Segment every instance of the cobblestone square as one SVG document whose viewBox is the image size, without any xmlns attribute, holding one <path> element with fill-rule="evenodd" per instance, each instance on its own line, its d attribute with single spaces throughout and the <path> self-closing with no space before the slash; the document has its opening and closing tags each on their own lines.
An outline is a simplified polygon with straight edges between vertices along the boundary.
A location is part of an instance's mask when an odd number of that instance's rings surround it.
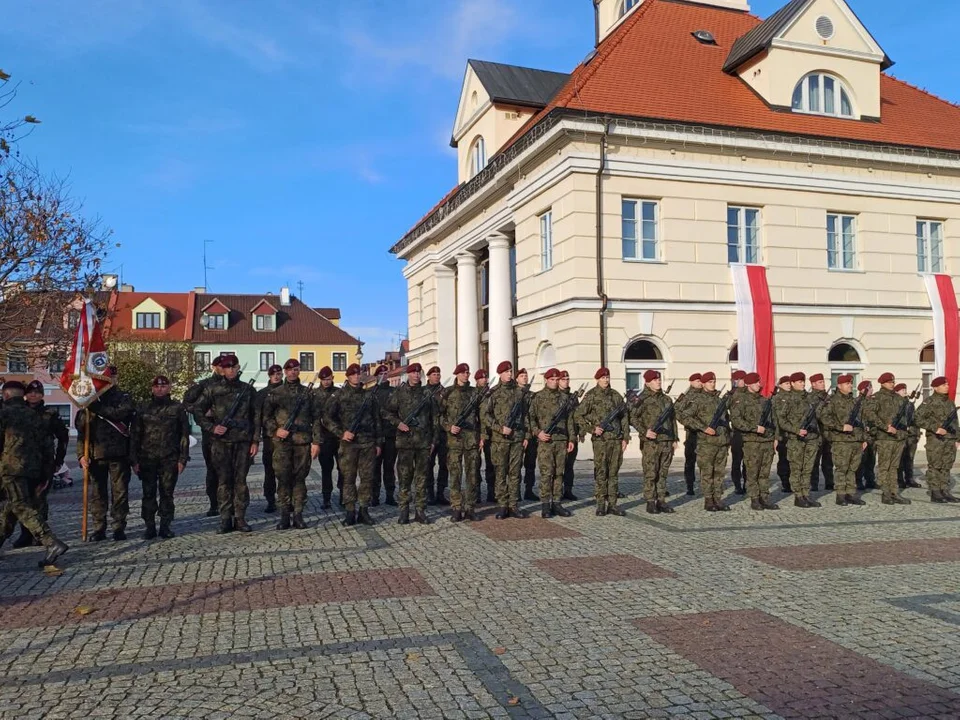
<svg viewBox="0 0 960 720">
<path fill-rule="evenodd" d="M 549 718 L 815 718 L 957 717 L 960 713 L 960 595 L 957 586 L 960 509 L 930 503 L 924 490 L 907 490 L 911 506 L 882 506 L 876 491 L 865 494 L 867 506 L 800 509 L 787 502 L 779 512 L 752 512 L 741 496 L 727 494 L 732 513 L 705 513 L 699 498 L 684 496 L 681 468 L 675 463 L 669 482 L 674 515 L 645 514 L 637 461 L 627 461 L 620 475 L 626 518 L 594 516 L 590 462 L 578 462 L 572 518 L 495 520 L 487 505 L 479 522 L 452 523 L 440 507 L 428 507 L 431 524 L 399 526 L 394 507 L 374 507 L 375 526 L 344 528 L 335 510 L 321 510 L 318 474 L 311 472 L 307 530 L 275 531 L 276 516 L 263 514 L 261 464 L 250 470 L 252 534 L 216 535 L 217 518 L 207 519 L 200 464 L 192 463 L 178 485 L 175 539 L 140 540 L 139 480 L 131 482 L 131 518 L 127 541 L 82 544 L 79 539 L 80 487 L 55 491 L 51 504 L 52 524 L 72 546 L 55 576 L 38 571 L 39 549 L 4 550 L 0 568 L 0 718 Z"/>
</svg>

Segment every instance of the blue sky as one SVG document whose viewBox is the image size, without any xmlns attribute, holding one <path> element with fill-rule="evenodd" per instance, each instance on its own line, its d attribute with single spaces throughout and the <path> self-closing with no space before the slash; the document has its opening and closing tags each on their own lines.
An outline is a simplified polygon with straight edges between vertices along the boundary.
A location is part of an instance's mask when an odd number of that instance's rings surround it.
<svg viewBox="0 0 960 720">
<path fill-rule="evenodd" d="M 90 213 L 100 215 L 121 244 L 107 265 L 123 267 L 124 280 L 142 290 L 179 291 L 203 284 L 202 241 L 210 239 L 208 286 L 215 292 L 277 292 L 281 284 L 304 282 L 304 300 L 313 305 L 342 307 L 345 327 L 367 340 L 367 357 L 378 357 L 406 327 L 405 287 L 400 264 L 387 249 L 456 182 L 455 154 L 448 144 L 465 63 L 471 57 L 569 72 L 593 46 L 593 17 L 591 0 L 30 0 L 4 7 L 0 67 L 22 82 L 14 113 L 33 113 L 43 121 L 21 148 L 47 171 L 67 176 Z M 891 73 L 955 102 L 960 101 L 960 46 L 953 37 L 960 20 L 960 4 L 952 0 L 852 0 L 851 5 L 897 65 Z M 751 0 L 753 12 L 765 18 L 786 0 Z"/>
</svg>

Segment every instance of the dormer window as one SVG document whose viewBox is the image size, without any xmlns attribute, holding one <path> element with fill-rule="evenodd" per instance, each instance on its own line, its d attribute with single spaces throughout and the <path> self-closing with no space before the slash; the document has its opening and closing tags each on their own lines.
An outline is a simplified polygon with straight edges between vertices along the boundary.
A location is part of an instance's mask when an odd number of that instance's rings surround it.
<svg viewBox="0 0 960 720">
<path fill-rule="evenodd" d="M 623 0 L 619 14 L 621 18 L 622 17 L 631 10 L 642 2 L 642 0 Z"/>
<path fill-rule="evenodd" d="M 484 168 L 486 164 L 485 143 L 483 137 L 477 137 L 471 150 L 470 160 L 471 164 L 471 175 L 474 176 L 480 173 Z"/>
<path fill-rule="evenodd" d="M 201 325 L 205 327 L 208 330 L 224 330 L 226 327 L 226 315 L 219 314 L 206 315 L 206 325 L 203 324 L 203 318 L 201 318 Z"/>
<path fill-rule="evenodd" d="M 154 312 L 136 312 L 135 323 L 136 329 L 161 329 L 160 313 Z"/>
<path fill-rule="evenodd" d="M 796 86 L 793 94 L 792 107 L 794 111 L 839 117 L 852 118 L 854 114 L 850 95 L 840 80 L 834 76 L 823 73 L 813 73 L 804 77 Z"/>
<path fill-rule="evenodd" d="M 259 314 L 255 316 L 255 329 L 258 331 L 274 331 L 274 316 L 272 315 Z"/>
<path fill-rule="evenodd" d="M 254 331 L 261 332 L 272 332 L 276 329 L 277 323 L 277 316 L 278 310 L 269 302 L 265 299 L 263 299 L 249 311 L 252 317 Z"/>
</svg>

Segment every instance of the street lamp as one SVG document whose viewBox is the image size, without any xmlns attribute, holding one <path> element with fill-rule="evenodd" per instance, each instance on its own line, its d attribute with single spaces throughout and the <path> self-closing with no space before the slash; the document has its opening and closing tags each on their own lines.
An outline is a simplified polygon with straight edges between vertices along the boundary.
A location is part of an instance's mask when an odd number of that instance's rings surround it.
<svg viewBox="0 0 960 720">
<path fill-rule="evenodd" d="M 362 346 L 363 345 L 358 336 L 358 342 L 357 349 L 355 354 L 358 365 L 361 363 L 363 357 Z"/>
</svg>

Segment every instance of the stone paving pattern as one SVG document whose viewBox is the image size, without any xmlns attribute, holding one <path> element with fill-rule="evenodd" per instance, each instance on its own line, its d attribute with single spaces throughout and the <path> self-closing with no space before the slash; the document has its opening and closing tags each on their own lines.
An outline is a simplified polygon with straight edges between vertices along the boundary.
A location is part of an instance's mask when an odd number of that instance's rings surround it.
<svg viewBox="0 0 960 720">
<path fill-rule="evenodd" d="M 700 498 L 686 498 L 678 462 L 669 479 L 674 515 L 645 514 L 637 461 L 631 459 L 620 472 L 626 518 L 594 516 L 590 463 L 578 462 L 572 518 L 495 521 L 487 507 L 481 522 L 452 524 L 436 507 L 427 508 L 433 524 L 398 526 L 395 507 L 374 507 L 375 527 L 343 528 L 335 512 L 320 510 L 318 474 L 311 472 L 307 531 L 275 531 L 276 516 L 264 516 L 259 462 L 250 472 L 252 534 L 215 535 L 216 519 L 205 519 L 201 464 L 192 462 L 179 484 L 174 540 L 140 540 L 139 480 L 132 480 L 129 541 L 80 544 L 78 486 L 54 492 L 52 524 L 72 546 L 54 577 L 36 570 L 40 549 L 4 550 L 0 565 L 0 718 L 600 718 L 959 717 L 960 708 L 960 591 L 957 584 L 960 507 L 931 504 L 923 490 L 907 490 L 912 506 L 881 506 L 877 492 L 866 493 L 867 507 L 795 508 L 787 501 L 779 512 L 752 512 L 741 496 L 729 496 L 733 513 L 705 513 Z"/>
</svg>

